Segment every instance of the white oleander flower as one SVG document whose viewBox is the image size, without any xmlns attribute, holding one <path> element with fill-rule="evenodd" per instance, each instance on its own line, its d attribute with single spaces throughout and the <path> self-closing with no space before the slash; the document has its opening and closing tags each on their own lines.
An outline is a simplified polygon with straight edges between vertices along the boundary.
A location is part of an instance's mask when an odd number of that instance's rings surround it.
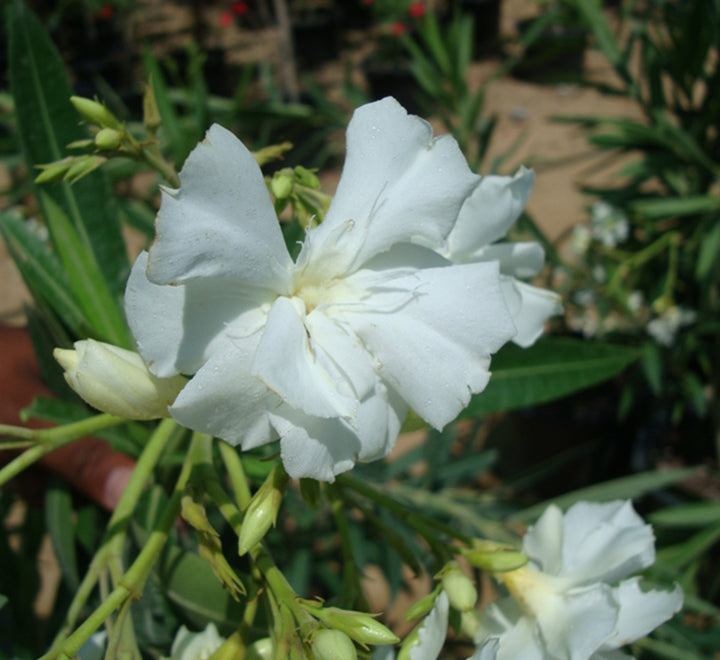
<svg viewBox="0 0 720 660">
<path fill-rule="evenodd" d="M 484 611 L 475 641 L 480 646 L 494 638 L 499 638 L 497 660 L 598 660 L 625 657 L 615 650 L 646 635 L 681 609 L 683 600 L 682 592 L 678 586 L 673 592 L 641 590 L 638 578 L 624 578 L 651 565 L 655 557 L 653 530 L 637 515 L 628 500 L 605 503 L 578 502 L 564 514 L 556 506 L 550 506 L 524 537 L 522 552 L 531 559 L 527 566 L 501 575 L 511 595 L 493 603 Z"/>
<path fill-rule="evenodd" d="M 249 449 L 280 438 L 281 457 L 289 475 L 330 481 L 358 461 L 367 462 L 385 456 L 393 446 L 409 406 L 437 429 L 451 421 L 489 381 L 490 356 L 511 338 L 525 346 L 541 333 L 544 320 L 558 309 L 557 297 L 512 279 L 519 272 L 532 272 L 543 252 L 538 249 L 486 245 L 504 234 L 521 210 L 533 179 L 525 170 L 516 177 L 479 177 L 471 172 L 452 136 L 433 138 L 430 125 L 389 98 L 358 108 L 348 128 L 346 164 L 335 196 L 322 224 L 308 230 L 297 260 L 291 261 L 263 177 L 252 155 L 231 133 L 215 124 L 189 156 L 180 174 L 180 190 L 164 190 L 154 245 L 135 262 L 126 292 L 126 314 L 141 354 L 156 376 L 193 375 L 169 411 L 179 423 Z M 447 236 L 461 220 L 477 227 L 448 248 Z"/>
<path fill-rule="evenodd" d="M 207 660 L 221 647 L 225 640 L 219 633 L 216 627 L 213 623 L 209 623 L 203 631 L 196 633 L 191 632 L 187 627 L 181 626 L 176 635 L 171 648 L 171 656 L 170 660 Z"/>
<path fill-rule="evenodd" d="M 603 201 L 598 201 L 591 207 L 592 238 L 602 243 L 605 247 L 614 248 L 627 240 L 630 234 L 630 223 L 623 211 Z"/>
<path fill-rule="evenodd" d="M 651 320 L 647 325 L 647 332 L 659 344 L 665 347 L 671 347 L 674 345 L 677 333 L 680 329 L 694 323 L 697 318 L 697 313 L 693 310 L 674 305 L 666 309 L 657 317 Z"/>
<path fill-rule="evenodd" d="M 449 610 L 449 600 L 447 595 L 443 590 L 435 600 L 435 604 L 418 629 L 418 642 L 409 649 L 409 660 L 433 660 L 437 659 L 444 644 L 447 634 Z"/>
</svg>

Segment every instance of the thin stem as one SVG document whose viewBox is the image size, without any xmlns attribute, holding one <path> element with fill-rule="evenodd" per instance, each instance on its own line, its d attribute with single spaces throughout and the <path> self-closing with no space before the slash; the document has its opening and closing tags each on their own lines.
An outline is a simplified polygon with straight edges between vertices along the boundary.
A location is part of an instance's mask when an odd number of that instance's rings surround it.
<svg viewBox="0 0 720 660">
<path fill-rule="evenodd" d="M 126 419 L 106 414 L 101 414 L 80 421 L 50 429 L 33 430 L 26 437 L 32 439 L 38 443 L 31 447 L 11 461 L 0 470 L 0 487 L 21 472 L 48 454 L 70 443 L 106 428 L 126 423 Z M 4 427 L 0 432 L 6 431 L 17 427 Z"/>
<path fill-rule="evenodd" d="M 182 497 L 194 465 L 193 458 L 196 453 L 194 449 L 197 439 L 193 436 L 193 443 L 187 456 L 165 511 L 137 557 L 115 588 L 109 595 L 78 629 L 65 640 L 59 648 L 55 646 L 39 660 L 53 660 L 63 654 L 72 658 L 84 643 L 103 623 L 107 618 L 127 600 L 131 598 L 139 598 L 145 583 L 155 561 L 158 557 L 166 542 L 180 510 Z"/>
<path fill-rule="evenodd" d="M 218 441 L 220 453 L 230 479 L 236 501 L 240 508 L 244 509 L 250 501 L 252 496 L 240 457 L 234 448 L 224 441 Z"/>
<path fill-rule="evenodd" d="M 95 555 L 70 605 L 65 623 L 54 640 L 54 646 L 67 636 L 73 628 L 94 588 L 101 570 L 107 565 L 109 553 L 121 554 L 127 528 L 145 486 L 177 425 L 172 419 L 165 419 L 158 426 L 148 441 L 133 470 L 121 497 L 107 526 L 103 543 Z"/>
<path fill-rule="evenodd" d="M 335 484 L 326 484 L 325 492 L 329 500 L 341 542 L 343 566 L 342 584 L 339 599 L 340 607 L 353 608 L 356 598 L 361 595 L 360 580 L 355 561 L 349 527 L 345 513 L 345 502 L 343 498 L 341 489 Z"/>
</svg>

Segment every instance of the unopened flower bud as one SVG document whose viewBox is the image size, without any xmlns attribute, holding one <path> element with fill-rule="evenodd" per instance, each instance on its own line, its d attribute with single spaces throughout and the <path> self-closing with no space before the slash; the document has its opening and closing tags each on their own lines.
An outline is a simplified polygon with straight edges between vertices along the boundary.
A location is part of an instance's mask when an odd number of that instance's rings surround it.
<svg viewBox="0 0 720 660">
<path fill-rule="evenodd" d="M 275 651 L 272 639 L 268 637 L 257 640 L 248 646 L 246 651 L 245 660 L 272 660 L 275 656 Z"/>
<path fill-rule="evenodd" d="M 77 96 L 72 96 L 70 100 L 75 108 L 82 117 L 87 121 L 98 126 L 112 128 L 118 130 L 122 130 L 122 124 L 105 105 L 97 101 Z"/>
<path fill-rule="evenodd" d="M 270 183 L 270 186 L 272 193 L 276 199 L 281 200 L 287 199 L 291 194 L 293 190 L 293 183 L 292 176 L 284 172 L 276 172 Z"/>
<path fill-rule="evenodd" d="M 412 605 L 407 611 L 405 615 L 406 622 L 422 617 L 430 611 L 434 605 L 435 601 L 441 590 L 442 587 L 439 583 L 432 592 Z"/>
<path fill-rule="evenodd" d="M 95 136 L 94 143 L 99 149 L 108 150 L 113 150 L 118 148 L 122 142 L 123 136 L 123 132 L 110 128 L 102 128 Z"/>
<path fill-rule="evenodd" d="M 107 159 L 101 156 L 93 155 L 75 157 L 74 162 L 64 175 L 64 178 L 74 183 L 81 178 L 89 174 L 103 164 Z"/>
<path fill-rule="evenodd" d="M 471 580 L 467 577 L 457 564 L 451 562 L 441 573 L 442 586 L 448 597 L 450 605 L 461 612 L 469 610 L 474 607 L 477 600 L 477 591 L 475 586 Z"/>
<path fill-rule="evenodd" d="M 496 573 L 511 571 L 523 567 L 528 561 L 527 556 L 502 545 L 490 542 L 476 542 L 475 547 L 468 549 L 462 551 L 462 555 L 475 567 L 485 571 Z"/>
<path fill-rule="evenodd" d="M 480 613 L 474 609 L 461 612 L 460 619 L 460 629 L 461 633 L 471 639 L 473 639 L 480 626 Z"/>
<path fill-rule="evenodd" d="M 143 122 L 147 130 L 151 133 L 153 133 L 157 130 L 161 123 L 161 118 L 155 95 L 151 79 L 144 88 L 143 101 Z"/>
<path fill-rule="evenodd" d="M 35 178 L 35 183 L 45 183 L 57 181 L 63 178 L 67 172 L 75 162 L 76 159 L 72 157 L 68 157 L 58 161 L 44 165 L 39 166 L 42 170 L 39 175 Z"/>
<path fill-rule="evenodd" d="M 138 354 L 112 345 L 89 339 L 75 342 L 74 349 L 54 349 L 54 357 L 65 371 L 64 376 L 69 385 L 89 404 L 98 410 L 129 419 L 146 420 L 169 416 L 167 410 L 187 381 L 181 376 L 170 378 L 157 378 L 149 372 L 145 363 Z"/>
<path fill-rule="evenodd" d="M 383 624 L 378 621 L 370 614 L 331 607 L 332 608 L 312 608 L 313 615 L 321 621 L 329 628 L 341 631 L 365 648 L 369 645 L 393 644 L 399 642 L 399 638 Z"/>
<path fill-rule="evenodd" d="M 263 539 L 265 535 L 275 523 L 289 477 L 281 465 L 277 465 L 270 474 L 249 503 L 244 516 L 238 540 L 238 553 L 242 556 Z"/>
<path fill-rule="evenodd" d="M 314 660 L 355 660 L 357 657 L 357 652 L 355 646 L 349 636 L 340 630 L 322 629 L 317 632 L 313 638 L 312 651 Z"/>
<path fill-rule="evenodd" d="M 296 166 L 294 169 L 294 176 L 297 182 L 303 185 L 314 189 L 319 188 L 320 184 L 318 177 L 314 172 L 301 166 Z"/>
</svg>

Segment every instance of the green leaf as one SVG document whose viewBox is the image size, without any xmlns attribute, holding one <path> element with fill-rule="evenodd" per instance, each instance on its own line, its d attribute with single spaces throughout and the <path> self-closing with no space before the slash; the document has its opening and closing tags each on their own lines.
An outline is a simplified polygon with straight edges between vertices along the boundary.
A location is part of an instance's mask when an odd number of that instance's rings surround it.
<svg viewBox="0 0 720 660">
<path fill-rule="evenodd" d="M 68 217 L 50 196 L 42 192 L 40 197 L 46 222 L 61 260 L 67 274 L 71 290 L 91 324 L 93 333 L 97 338 L 116 345 L 130 348 L 132 344 L 123 315 L 118 304 L 108 288 L 94 254 L 85 248 Z"/>
<path fill-rule="evenodd" d="M 684 216 L 710 212 L 720 209 L 720 195 L 697 195 L 684 197 L 667 197 L 651 199 L 637 200 L 630 203 L 630 209 L 648 218 L 657 219 L 674 216 Z"/>
<path fill-rule="evenodd" d="M 700 244 L 699 249 L 695 272 L 696 278 L 700 281 L 704 280 L 712 271 L 720 259 L 720 219 L 716 219 L 710 231 L 705 234 Z"/>
<path fill-rule="evenodd" d="M 45 515 L 47 528 L 51 538 L 54 552 L 70 591 L 74 591 L 78 588 L 80 580 L 75 547 L 75 538 L 73 516 L 72 497 L 67 485 L 57 482 L 47 490 L 45 498 Z"/>
<path fill-rule="evenodd" d="M 8 602 L 8 597 L 2 594 L 0 594 L 0 609 L 2 609 Z"/>
<path fill-rule="evenodd" d="M 663 548 L 657 552 L 657 563 L 671 566 L 676 570 L 698 559 L 711 547 L 720 539 L 720 524 L 716 524 L 711 527 L 704 528 L 699 532 L 686 541 L 672 546 Z"/>
<path fill-rule="evenodd" d="M 31 291 L 35 299 L 44 301 L 70 329 L 78 335 L 83 331 L 89 330 L 90 324 L 79 304 L 72 294 L 67 276 L 57 258 L 42 239 L 30 230 L 23 219 L 12 213 L 0 214 L 0 232 L 21 275 Z"/>
<path fill-rule="evenodd" d="M 636 349 L 600 342 L 591 342 L 568 338 L 547 337 L 539 341 L 531 348 L 523 349 L 513 345 L 507 345 L 493 358 L 491 366 L 492 374 L 489 385 L 483 392 L 473 398 L 461 417 L 479 416 L 493 412 L 529 406 L 553 400 L 612 378 L 641 356 Z"/>
<path fill-rule="evenodd" d="M 704 527 L 708 525 L 717 523 L 720 519 L 720 503 L 714 502 L 699 502 L 695 503 L 668 508 L 652 513 L 648 518 L 652 525 L 672 527 Z"/>
<path fill-rule="evenodd" d="M 65 146 L 71 142 L 87 138 L 89 133 L 79 125 L 80 118 L 69 100 L 71 92 L 60 56 L 37 18 L 22 1 L 17 0 L 11 13 L 10 26 L 9 70 L 19 132 L 28 170 L 32 172 L 39 165 L 55 161 L 63 157 Z M 103 174 L 97 171 L 73 185 L 66 182 L 38 186 L 60 206 L 71 220 L 85 247 L 93 252 L 111 292 L 118 296 L 122 294 L 129 270 L 129 265 L 118 219 L 113 212 L 111 191 Z"/>
<path fill-rule="evenodd" d="M 237 627 L 242 619 L 244 604 L 236 602 L 223 587 L 215 575 L 209 563 L 196 554 L 184 551 L 176 546 L 170 546 L 163 555 L 159 564 L 158 571 L 161 583 L 169 600 L 180 608 L 189 622 L 198 628 L 203 628 L 210 620 L 225 629 Z"/>
<path fill-rule="evenodd" d="M 686 468 L 660 471 L 650 471 L 616 479 L 573 491 L 532 506 L 513 515 L 512 518 L 530 522 L 540 516 L 551 503 L 564 509 L 579 501 L 596 501 L 600 502 L 621 499 L 633 499 L 653 491 L 669 486 L 686 479 L 695 473 L 698 468 Z"/>
</svg>

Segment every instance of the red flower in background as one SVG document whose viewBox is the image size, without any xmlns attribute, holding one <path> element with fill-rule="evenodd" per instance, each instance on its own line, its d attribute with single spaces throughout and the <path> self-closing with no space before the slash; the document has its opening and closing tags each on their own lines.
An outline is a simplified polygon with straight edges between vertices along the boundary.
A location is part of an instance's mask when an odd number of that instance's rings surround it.
<svg viewBox="0 0 720 660">
<path fill-rule="evenodd" d="M 229 10 L 224 12 L 218 17 L 218 22 L 221 27 L 227 27 L 231 25 L 234 21 L 234 14 Z"/>
<path fill-rule="evenodd" d="M 421 2 L 414 2 L 409 6 L 408 11 L 409 15 L 415 18 L 419 18 L 425 15 L 426 11 L 425 5 Z"/>
<path fill-rule="evenodd" d="M 391 29 L 392 34 L 396 36 L 400 36 L 406 32 L 406 28 L 405 24 L 399 21 L 397 21 L 392 24 Z"/>
<path fill-rule="evenodd" d="M 113 14 L 113 9 L 112 5 L 108 4 L 100 8 L 98 12 L 98 17 L 102 19 L 106 19 L 106 20 L 111 18 Z"/>
<path fill-rule="evenodd" d="M 374 0 L 362 0 L 362 3 L 366 5 L 368 5 L 373 4 Z"/>
<path fill-rule="evenodd" d="M 231 7 L 234 14 L 238 16 L 241 16 L 247 13 L 249 8 L 247 2 L 241 1 L 237 1 L 232 3 Z"/>
</svg>

